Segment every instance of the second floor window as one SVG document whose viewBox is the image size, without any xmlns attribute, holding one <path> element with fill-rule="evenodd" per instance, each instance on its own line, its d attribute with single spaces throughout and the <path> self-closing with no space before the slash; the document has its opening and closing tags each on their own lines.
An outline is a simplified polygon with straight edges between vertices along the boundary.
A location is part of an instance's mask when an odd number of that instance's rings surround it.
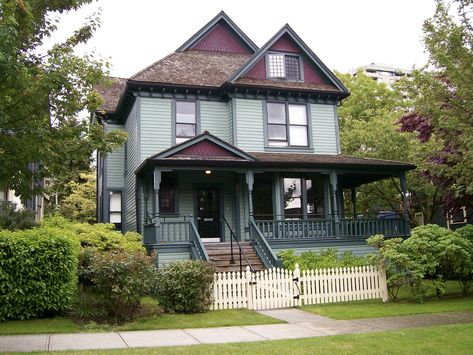
<svg viewBox="0 0 473 355">
<path fill-rule="evenodd" d="M 176 135 L 176 144 L 179 144 L 195 136 L 197 131 L 196 118 L 196 103 L 189 101 L 176 101 L 176 125 L 175 129 Z"/>
<path fill-rule="evenodd" d="M 308 147 L 308 133 L 307 110 L 305 105 L 298 104 L 278 103 L 267 103 L 267 135 L 268 141 L 267 143 L 269 147 Z"/>
<path fill-rule="evenodd" d="M 299 56 L 277 53 L 269 53 L 268 56 L 268 74 L 269 78 L 274 78 L 290 80 L 301 80 L 300 65 Z"/>
</svg>

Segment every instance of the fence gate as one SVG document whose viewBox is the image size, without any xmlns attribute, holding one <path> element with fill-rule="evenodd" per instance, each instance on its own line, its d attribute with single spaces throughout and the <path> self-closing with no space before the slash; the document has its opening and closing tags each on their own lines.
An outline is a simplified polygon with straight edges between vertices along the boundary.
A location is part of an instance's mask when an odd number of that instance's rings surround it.
<svg viewBox="0 0 473 355">
<path fill-rule="evenodd" d="M 276 268 L 253 273 L 247 268 L 246 272 L 237 272 L 215 273 L 213 292 L 214 299 L 211 309 L 226 309 L 245 308 L 257 310 L 296 307 L 302 305 L 382 298 L 383 302 L 387 300 L 387 288 L 385 271 L 374 266 L 312 270 L 303 270 L 302 275 L 297 263 L 294 271 Z"/>
</svg>

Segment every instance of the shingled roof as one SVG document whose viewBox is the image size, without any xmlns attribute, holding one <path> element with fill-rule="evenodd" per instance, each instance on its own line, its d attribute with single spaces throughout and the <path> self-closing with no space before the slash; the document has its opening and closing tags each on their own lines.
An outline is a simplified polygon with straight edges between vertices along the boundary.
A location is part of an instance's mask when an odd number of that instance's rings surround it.
<svg viewBox="0 0 473 355">
<path fill-rule="evenodd" d="M 104 101 L 99 110 L 100 111 L 111 112 L 115 111 L 119 102 L 120 98 L 124 91 L 126 86 L 127 80 L 126 78 L 110 77 L 105 81 L 95 87 L 95 88 L 102 97 Z"/>
<path fill-rule="evenodd" d="M 160 83 L 208 87 L 219 87 L 227 81 L 227 79 L 249 59 L 250 55 L 225 52 L 221 52 L 194 50 L 187 50 L 182 52 L 176 52 L 164 58 L 132 76 L 130 80 Z"/>
</svg>

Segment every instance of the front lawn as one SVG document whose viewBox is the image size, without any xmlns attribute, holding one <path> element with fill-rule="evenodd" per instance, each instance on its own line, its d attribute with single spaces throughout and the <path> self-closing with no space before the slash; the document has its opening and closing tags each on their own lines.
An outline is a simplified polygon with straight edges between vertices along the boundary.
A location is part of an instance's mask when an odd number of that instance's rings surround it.
<svg viewBox="0 0 473 355">
<path fill-rule="evenodd" d="M 134 348 L 119 350 L 68 352 L 68 354 L 203 354 L 286 354 L 427 354 L 470 354 L 473 347 L 473 324 L 453 325 L 441 326 L 362 334 L 344 335 L 288 340 L 210 345 L 200 345 L 156 348 Z"/>
<path fill-rule="evenodd" d="M 431 297 L 427 299 L 422 303 L 417 303 L 409 300 L 408 294 L 405 290 L 400 292 L 400 300 L 396 302 L 389 301 L 385 303 L 379 300 L 373 300 L 344 303 L 304 306 L 300 309 L 335 319 L 353 319 L 394 316 L 433 313 L 463 311 L 469 311 L 473 310 L 473 294 L 472 290 L 467 296 L 462 296 L 457 282 L 447 282 L 447 288 L 445 296 L 441 299 Z"/>
<path fill-rule="evenodd" d="M 0 322 L 0 335 L 29 334 L 54 333 L 93 332 L 109 331 L 173 329 L 186 328 L 215 327 L 227 326 L 248 325 L 283 323 L 283 322 L 273 318 L 265 316 L 253 311 L 243 309 L 241 310 L 222 310 L 196 314 L 161 314 L 149 317 L 138 318 L 134 321 L 117 326 L 113 326 L 93 323 L 79 324 L 70 319 L 61 317 L 15 321 L 8 321 Z"/>
</svg>

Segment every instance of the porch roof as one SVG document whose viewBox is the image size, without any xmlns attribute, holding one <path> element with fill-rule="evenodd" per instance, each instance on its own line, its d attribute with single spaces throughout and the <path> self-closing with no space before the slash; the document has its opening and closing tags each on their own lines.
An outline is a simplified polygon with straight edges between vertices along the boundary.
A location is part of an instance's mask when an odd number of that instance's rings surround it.
<svg viewBox="0 0 473 355">
<path fill-rule="evenodd" d="M 194 169 L 215 168 L 222 168 L 228 170 L 240 170 L 245 169 L 262 170 L 295 171 L 329 170 L 338 172 L 340 176 L 339 180 L 342 186 L 348 188 L 391 177 L 397 176 L 406 171 L 414 169 L 415 165 L 409 163 L 396 161 L 353 157 L 344 155 L 328 155 L 308 153 L 292 153 L 246 152 L 228 143 L 223 141 L 207 132 L 205 132 L 190 140 L 146 159 L 136 171 L 135 174 L 142 174 L 156 167 L 170 167 Z"/>
</svg>

